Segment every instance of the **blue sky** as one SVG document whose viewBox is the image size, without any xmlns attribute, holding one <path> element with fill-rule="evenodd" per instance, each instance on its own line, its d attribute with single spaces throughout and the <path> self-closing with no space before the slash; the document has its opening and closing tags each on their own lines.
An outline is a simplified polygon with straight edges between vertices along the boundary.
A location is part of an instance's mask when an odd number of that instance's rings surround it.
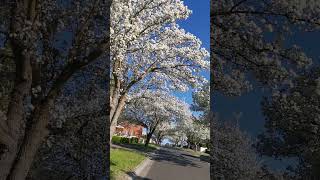
<svg viewBox="0 0 320 180">
<path fill-rule="evenodd" d="M 240 120 L 240 126 L 243 130 L 247 132 L 253 136 L 255 136 L 263 131 L 264 120 L 264 116 L 262 115 L 260 103 L 263 96 L 269 95 L 263 92 L 257 88 L 250 92 L 239 97 L 225 97 L 221 95 L 216 95 L 213 103 L 216 112 L 218 112 L 221 118 L 226 119 L 232 118 L 232 112 L 244 112 Z M 320 36 L 320 32 L 309 32 L 307 33 L 297 33 L 285 42 L 289 45 L 296 44 L 304 49 L 305 53 L 310 57 L 313 58 L 313 64 L 319 64 L 319 58 L 320 46 L 318 46 L 318 40 Z"/>
<path fill-rule="evenodd" d="M 203 46 L 209 51 L 210 43 L 210 1 L 208 0 L 201 0 L 201 4 L 200 1 L 190 0 L 184 0 L 184 4 L 190 9 L 194 12 L 190 16 L 187 20 L 180 22 L 179 21 L 180 26 L 187 30 L 187 31 L 192 33 L 195 35 L 199 38 L 200 38 L 203 43 Z"/>
<path fill-rule="evenodd" d="M 182 28 L 198 37 L 202 42 L 203 47 L 207 49 L 208 53 L 210 50 L 210 0 L 201 0 L 200 4 L 199 1 L 191 0 L 184 0 L 184 4 L 190 9 L 193 11 L 189 18 L 183 21 L 178 22 L 181 28 Z M 175 93 L 176 96 L 190 104 L 192 104 L 192 90 L 187 91 L 189 92 L 183 93 Z M 208 72 L 204 72 L 201 74 L 209 80 L 210 74 L 209 70 Z M 167 143 L 169 141 L 166 139 L 164 139 L 163 144 Z M 195 113 L 193 114 L 197 114 L 199 113 Z"/>
<path fill-rule="evenodd" d="M 184 0 L 184 4 L 190 9 L 193 11 L 189 18 L 185 20 L 181 21 L 178 22 L 181 28 L 182 28 L 198 37 L 202 42 L 203 43 L 203 47 L 207 49 L 209 52 L 210 44 L 210 1 L 208 0 L 201 0 L 201 4 L 200 1 L 190 0 Z M 192 103 L 192 90 L 189 91 L 185 93 L 175 93 L 176 96 L 190 104 Z M 207 72 L 204 72 L 201 74 L 209 80 L 210 74 L 208 70 Z"/>
<path fill-rule="evenodd" d="M 265 92 L 262 92 L 259 88 L 255 88 L 254 90 L 248 93 L 238 97 L 227 97 L 217 94 L 214 97 L 213 107 L 215 112 L 218 112 L 220 117 L 224 120 L 230 120 L 233 112 L 242 112 L 242 116 L 239 121 L 240 127 L 243 131 L 245 131 L 254 138 L 259 134 L 264 131 L 264 126 L 265 118 L 262 113 L 260 104 L 263 96 L 269 95 Z M 286 40 L 286 45 L 291 45 L 295 44 L 301 47 L 309 57 L 313 58 L 313 63 L 319 65 L 319 57 L 320 47 L 318 44 L 318 40 L 320 37 L 320 32 L 309 32 L 307 33 L 298 33 Z M 289 164 L 294 161 L 289 159 L 285 159 L 281 161 L 274 160 L 271 158 L 264 157 L 263 159 L 264 163 L 268 165 L 274 169 L 280 169 L 284 168 Z"/>
</svg>

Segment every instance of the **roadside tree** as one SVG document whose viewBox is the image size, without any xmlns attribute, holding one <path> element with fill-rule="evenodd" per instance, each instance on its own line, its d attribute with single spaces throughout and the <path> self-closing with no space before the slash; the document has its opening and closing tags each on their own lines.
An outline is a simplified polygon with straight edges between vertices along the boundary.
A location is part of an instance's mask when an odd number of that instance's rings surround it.
<svg viewBox="0 0 320 180">
<path fill-rule="evenodd" d="M 48 128 L 51 110 L 54 106 L 55 101 L 60 97 L 63 90 L 73 77 L 87 68 L 109 70 L 106 64 L 99 66 L 96 61 L 105 61 L 109 54 L 109 23 L 110 1 L 93 0 L 63 1 L 45 0 L 41 1 L 31 0 L 23 0 L 19 1 L 0 1 L 0 53 L 1 78 L 5 76 L 8 89 L 4 88 L 1 81 L 1 88 L 5 93 L 5 104 L 1 100 L 0 139 L 1 148 L 0 157 L 0 179 L 20 180 L 25 179 L 27 175 L 39 148 L 51 132 Z M 4 64 L 12 68 L 2 69 Z"/>
<path fill-rule="evenodd" d="M 290 171 L 295 174 L 289 179 L 316 179 L 320 177 L 319 171 L 320 169 L 320 164 L 318 163 L 320 159 L 320 138 L 319 134 L 320 128 L 320 108 L 320 68 L 316 67 L 311 70 L 296 78 L 293 82 L 292 87 L 286 88 L 281 91 L 274 93 L 272 97 L 264 99 L 262 103 L 262 110 L 266 118 L 265 131 L 258 136 L 259 140 L 256 145 L 257 149 L 260 154 L 276 158 L 293 158 L 297 159 L 298 167 L 288 167 Z"/>
<path fill-rule="evenodd" d="M 195 36 L 178 26 L 177 21 L 187 19 L 192 12 L 183 4 L 181 0 L 170 1 L 166 0 L 146 0 L 142 1 L 130 0 L 126 1 L 116 0 L 112 2 L 111 13 L 111 95 L 110 99 L 111 103 L 110 120 L 111 124 L 110 131 L 111 137 L 114 133 L 118 118 L 127 102 L 137 94 L 150 89 L 160 89 L 164 91 L 185 91 L 191 87 L 195 87 L 202 84 L 206 80 L 200 75 L 200 71 L 205 70 L 209 68 L 209 55 L 207 51 L 201 47 L 201 41 Z"/>
<path fill-rule="evenodd" d="M 124 113 L 125 116 L 131 119 L 135 120 L 144 124 L 147 129 L 147 136 L 145 145 L 147 146 L 150 140 L 154 134 L 156 130 L 158 130 L 163 125 L 167 123 L 169 124 L 174 123 L 178 123 L 183 119 L 189 118 L 191 115 L 188 104 L 187 104 L 176 97 L 164 92 L 160 91 L 147 91 L 141 96 L 131 100 L 126 106 Z"/>
</svg>

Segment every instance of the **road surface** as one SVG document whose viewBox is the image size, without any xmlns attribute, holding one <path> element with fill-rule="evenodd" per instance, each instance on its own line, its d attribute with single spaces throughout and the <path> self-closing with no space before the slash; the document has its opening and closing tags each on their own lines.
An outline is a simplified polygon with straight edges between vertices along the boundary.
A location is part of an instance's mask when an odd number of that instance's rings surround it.
<svg viewBox="0 0 320 180">
<path fill-rule="evenodd" d="M 150 157 L 152 163 L 149 167 L 145 168 L 146 170 L 139 174 L 137 174 L 138 178 L 133 179 L 156 180 L 209 180 L 210 178 L 209 166 L 210 166 L 208 162 L 202 160 L 198 157 L 196 157 L 189 153 L 181 150 L 165 148 L 162 148 Z"/>
</svg>

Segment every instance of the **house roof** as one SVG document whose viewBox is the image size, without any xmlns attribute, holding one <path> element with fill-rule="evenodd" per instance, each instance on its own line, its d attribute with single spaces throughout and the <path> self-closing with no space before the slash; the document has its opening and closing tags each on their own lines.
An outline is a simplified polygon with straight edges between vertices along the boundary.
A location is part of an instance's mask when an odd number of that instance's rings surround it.
<svg viewBox="0 0 320 180">
<path fill-rule="evenodd" d="M 123 126 L 119 125 L 115 126 L 118 128 L 125 128 Z"/>
<path fill-rule="evenodd" d="M 136 121 L 132 121 L 124 120 L 126 121 L 122 121 L 118 123 L 118 127 L 119 126 L 126 124 L 139 125 L 140 125 L 144 127 L 146 127 L 146 125 L 144 123 Z"/>
</svg>

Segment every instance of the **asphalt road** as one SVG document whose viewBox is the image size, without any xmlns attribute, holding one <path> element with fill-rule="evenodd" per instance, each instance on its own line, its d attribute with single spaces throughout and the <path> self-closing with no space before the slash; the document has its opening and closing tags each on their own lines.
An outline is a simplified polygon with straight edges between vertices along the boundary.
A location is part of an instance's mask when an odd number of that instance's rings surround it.
<svg viewBox="0 0 320 180">
<path fill-rule="evenodd" d="M 161 148 L 158 152 L 152 155 L 151 158 L 152 162 L 151 167 L 148 167 L 148 172 L 143 172 L 147 175 L 140 176 L 141 179 L 148 180 L 209 180 L 210 178 L 209 166 L 210 166 L 208 162 L 202 160 L 198 157 L 196 157 L 189 153 L 184 151 L 173 149 L 165 148 Z"/>
</svg>

